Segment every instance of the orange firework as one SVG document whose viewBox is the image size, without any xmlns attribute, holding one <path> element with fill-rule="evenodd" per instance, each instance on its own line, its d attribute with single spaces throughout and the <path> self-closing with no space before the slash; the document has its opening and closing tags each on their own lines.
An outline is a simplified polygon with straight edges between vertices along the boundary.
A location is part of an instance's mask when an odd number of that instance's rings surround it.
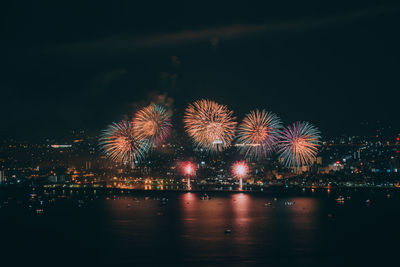
<svg viewBox="0 0 400 267">
<path fill-rule="evenodd" d="M 209 100 L 203 99 L 190 104 L 185 111 L 184 120 L 184 126 L 187 133 L 193 140 L 196 145 L 208 151 L 217 152 L 223 151 L 225 149 L 231 144 L 235 131 L 237 123 L 234 121 L 233 112 L 225 106 Z"/>
<path fill-rule="evenodd" d="M 152 147 L 157 147 L 163 143 L 170 133 L 171 127 L 171 117 L 167 110 L 162 106 L 153 104 L 138 111 L 135 116 L 133 123 L 135 128 L 135 132 L 139 139 L 143 139 L 147 140 Z"/>
<path fill-rule="evenodd" d="M 241 124 L 239 125 L 238 130 L 237 145 L 242 153 L 245 153 L 246 156 L 252 158 L 260 159 L 272 152 L 275 148 L 279 139 L 280 134 L 280 130 L 282 127 L 279 117 L 273 113 L 269 112 L 256 110 L 246 115 Z"/>
<path fill-rule="evenodd" d="M 282 131 L 279 145 L 278 152 L 283 159 L 284 164 L 288 167 L 298 168 L 298 167 L 310 165 L 315 158 L 318 151 L 318 147 L 320 146 L 320 131 L 312 125 L 307 122 L 296 122 Z"/>
<path fill-rule="evenodd" d="M 134 132 L 134 128 L 132 123 L 128 121 L 122 121 L 118 123 L 114 123 L 104 130 L 100 138 L 100 144 L 107 158 L 111 159 L 112 161 L 119 162 L 126 165 L 130 165 L 133 167 L 137 163 L 144 158 L 146 153 L 148 149 L 148 145 L 146 141 L 138 139 Z"/>
</svg>

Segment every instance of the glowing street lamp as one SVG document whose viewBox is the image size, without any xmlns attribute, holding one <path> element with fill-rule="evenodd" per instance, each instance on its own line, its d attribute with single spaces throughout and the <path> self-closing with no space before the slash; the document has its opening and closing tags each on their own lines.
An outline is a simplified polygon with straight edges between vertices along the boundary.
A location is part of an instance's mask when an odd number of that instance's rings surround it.
<svg viewBox="0 0 400 267">
<path fill-rule="evenodd" d="M 246 177 L 249 170 L 249 168 L 245 161 L 239 161 L 235 163 L 234 164 L 232 167 L 233 172 L 236 177 L 239 178 L 239 190 L 242 191 L 243 183 L 243 178 L 245 178 Z"/>
</svg>

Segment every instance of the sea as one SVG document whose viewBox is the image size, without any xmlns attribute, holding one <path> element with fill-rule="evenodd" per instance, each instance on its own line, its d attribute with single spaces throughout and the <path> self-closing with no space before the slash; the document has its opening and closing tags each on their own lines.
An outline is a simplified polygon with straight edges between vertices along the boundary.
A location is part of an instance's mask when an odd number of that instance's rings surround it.
<svg viewBox="0 0 400 267">
<path fill-rule="evenodd" d="M 1 188 L 0 193 L 0 266 L 7 266 L 399 266 L 400 244 L 400 191 L 392 189 L 372 188 L 313 189 L 307 188 L 282 188 L 264 192 L 186 191 L 156 191 L 82 188 L 78 189 L 62 188 Z"/>
</svg>

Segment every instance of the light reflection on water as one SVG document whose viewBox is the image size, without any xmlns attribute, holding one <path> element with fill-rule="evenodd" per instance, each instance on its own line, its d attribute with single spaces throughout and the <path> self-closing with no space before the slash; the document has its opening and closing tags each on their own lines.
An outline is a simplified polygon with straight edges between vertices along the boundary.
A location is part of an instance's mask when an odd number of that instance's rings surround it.
<svg viewBox="0 0 400 267">
<path fill-rule="evenodd" d="M 200 193 L 192 192 L 185 193 L 169 192 L 124 192 L 102 195 L 96 192 L 96 198 L 88 192 L 61 191 L 62 194 L 72 197 L 51 202 L 55 206 L 40 217 L 21 217 L 16 213 L 6 217 L 0 217 L 4 226 L 0 232 L 6 243 L 14 242 L 16 247 L 22 246 L 21 240 L 36 240 L 38 246 L 50 249 L 56 244 L 53 253 L 79 247 L 82 252 L 78 255 L 101 255 L 103 264 L 122 264 L 131 265 L 136 262 L 140 265 L 161 265 L 165 263 L 172 265 L 199 265 L 205 261 L 207 265 L 247 265 L 258 263 L 268 266 L 321 266 L 343 264 L 347 258 L 357 254 L 366 257 L 376 255 L 378 251 L 386 254 L 397 246 L 390 246 L 389 240 L 398 240 L 400 237 L 395 230 L 400 223 L 400 206 L 394 192 L 389 200 L 385 193 L 380 203 L 374 199 L 372 207 L 365 206 L 365 196 L 358 197 L 354 195 L 351 199 L 340 206 L 334 199 L 337 193 L 331 193 L 332 197 L 316 192 L 293 196 L 283 195 L 276 197 L 270 194 L 224 193 L 210 193 L 211 200 L 200 200 Z M 68 241 L 56 243 L 53 232 L 57 234 Z M 78 208 L 76 199 L 87 199 L 82 208 Z M 18 225 L 14 222 L 25 222 Z"/>
<path fill-rule="evenodd" d="M 237 193 L 239 194 L 233 194 L 231 197 L 231 202 L 230 202 L 233 213 L 234 218 L 233 223 L 233 227 L 235 232 L 238 237 L 244 238 L 243 242 L 248 240 L 249 231 L 250 221 L 249 215 L 250 209 L 250 196 L 247 194 L 241 193 Z"/>
<path fill-rule="evenodd" d="M 291 247 L 297 245 L 308 244 L 315 245 L 314 237 L 307 238 L 303 236 L 305 229 L 316 229 L 318 222 L 314 216 L 318 211 L 317 200 L 312 198 L 304 198 L 286 199 L 296 203 L 290 206 L 285 205 L 285 199 L 275 201 L 271 198 L 262 198 L 243 193 L 235 193 L 224 196 L 217 196 L 209 200 L 200 200 L 198 194 L 192 193 L 186 193 L 181 195 L 179 206 L 182 210 L 183 234 L 181 242 L 185 252 L 199 258 L 204 254 L 197 252 L 196 247 L 206 248 L 207 255 L 213 257 L 223 255 L 251 262 L 256 257 L 260 257 L 267 249 L 278 250 L 285 246 Z M 291 236 L 302 238 L 300 242 Z M 267 206 L 268 201 L 274 204 L 271 206 Z M 230 234 L 225 232 L 231 230 Z M 253 255 L 253 257 L 246 256 Z"/>
</svg>

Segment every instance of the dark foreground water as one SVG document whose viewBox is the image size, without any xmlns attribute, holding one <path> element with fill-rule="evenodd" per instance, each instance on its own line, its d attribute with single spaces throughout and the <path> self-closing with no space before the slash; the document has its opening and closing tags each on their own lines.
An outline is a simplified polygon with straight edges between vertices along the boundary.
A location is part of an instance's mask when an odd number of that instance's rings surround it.
<svg viewBox="0 0 400 267">
<path fill-rule="evenodd" d="M 333 191 L 329 194 L 325 191 L 306 191 L 258 193 L 227 193 L 219 192 L 209 193 L 211 200 L 200 200 L 200 193 L 163 192 L 120 192 L 84 190 L 74 191 L 68 190 L 46 191 L 19 190 L 13 191 L 3 189 L 0 193 L 0 266 L 17 266 L 27 264 L 31 266 L 97 266 L 101 265 L 110 266 L 200 266 L 248 266 L 252 265 L 275 266 L 397 266 L 400 249 L 400 193 L 383 190 Z M 339 195 L 352 198 L 340 204 L 334 199 Z M 232 233 L 225 233 L 229 228 Z"/>
</svg>

